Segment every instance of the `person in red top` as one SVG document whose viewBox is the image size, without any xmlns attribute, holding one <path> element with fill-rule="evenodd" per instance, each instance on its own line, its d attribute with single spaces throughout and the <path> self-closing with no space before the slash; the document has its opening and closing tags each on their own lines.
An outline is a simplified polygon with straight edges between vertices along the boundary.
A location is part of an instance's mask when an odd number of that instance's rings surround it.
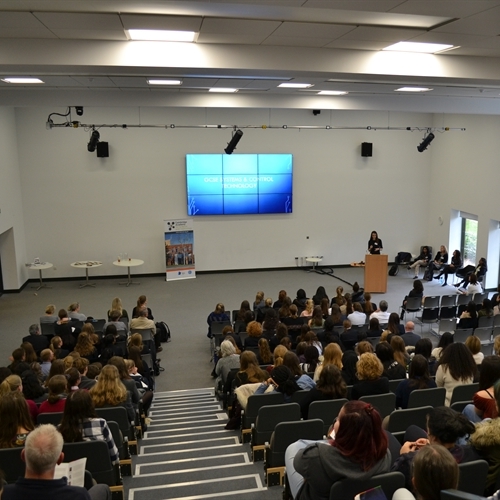
<svg viewBox="0 0 500 500">
<path fill-rule="evenodd" d="M 49 396 L 47 400 L 42 403 L 39 408 L 39 413 L 48 413 L 63 412 L 65 406 L 67 394 L 66 395 L 67 387 L 67 378 L 63 375 L 55 375 L 48 381 Z"/>
<path fill-rule="evenodd" d="M 473 404 L 469 404 L 464 408 L 463 413 L 471 422 L 476 423 L 480 422 L 484 419 L 489 418 L 493 419 L 498 417 L 498 412 L 494 395 L 494 385 L 500 378 L 500 357 L 496 356 L 486 356 L 481 365 L 479 384 L 479 391 L 473 397 Z"/>
</svg>

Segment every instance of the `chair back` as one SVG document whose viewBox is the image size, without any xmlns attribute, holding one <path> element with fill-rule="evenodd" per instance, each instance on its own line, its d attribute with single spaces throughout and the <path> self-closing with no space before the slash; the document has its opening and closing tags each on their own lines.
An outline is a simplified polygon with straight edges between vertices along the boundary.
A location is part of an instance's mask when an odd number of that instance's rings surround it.
<svg viewBox="0 0 500 500">
<path fill-rule="evenodd" d="M 61 422 L 62 420 L 63 412 L 55 412 L 51 413 L 39 413 L 37 416 L 37 425 L 46 424 L 51 424 L 57 427 Z"/>
<path fill-rule="evenodd" d="M 103 328 L 106 322 L 106 319 L 94 319 L 90 320 L 88 318 L 85 322 L 85 323 L 89 323 L 93 326 L 96 333 L 99 332 L 103 332 Z"/>
<path fill-rule="evenodd" d="M 267 394 L 251 395 L 248 399 L 247 405 L 242 418 L 242 429 L 249 429 L 255 422 L 261 407 L 271 405 L 278 405 L 284 403 L 284 397 L 282 393 L 278 392 L 274 392 Z"/>
<path fill-rule="evenodd" d="M 307 397 L 309 393 L 309 390 L 300 390 L 295 392 L 292 396 L 291 401 L 300 405 L 304 402 Z"/>
<path fill-rule="evenodd" d="M 141 360 L 144 362 L 146 362 L 147 366 L 150 370 L 150 371 L 154 378 L 154 369 L 153 365 L 152 354 L 150 353 L 146 353 L 148 354 L 141 354 Z"/>
<path fill-rule="evenodd" d="M 457 295 L 445 295 L 441 296 L 440 306 L 443 307 L 447 307 L 456 306 L 457 302 Z"/>
<path fill-rule="evenodd" d="M 440 301 L 440 297 L 438 296 L 427 296 L 424 298 L 423 307 L 425 309 L 432 309 L 434 308 L 439 307 Z"/>
<path fill-rule="evenodd" d="M 111 421 L 106 421 L 109 428 L 116 446 L 118 450 L 120 459 L 129 459 L 130 455 L 128 447 L 125 442 L 121 431 L 117 422 Z"/>
<path fill-rule="evenodd" d="M 151 329 L 137 329 L 135 328 L 130 330 L 130 334 L 132 335 L 136 333 L 137 333 L 141 334 L 143 342 L 147 341 L 151 341 L 153 338 L 153 333 Z"/>
<path fill-rule="evenodd" d="M 408 312 L 412 312 L 419 311 L 422 306 L 422 298 L 420 297 L 409 297 L 406 299 L 406 303 L 402 309 L 406 310 Z"/>
<path fill-rule="evenodd" d="M 41 333 L 43 335 L 45 335 L 49 337 L 53 337 L 55 335 L 54 330 L 55 322 L 53 323 L 40 323 Z"/>
<path fill-rule="evenodd" d="M 453 391 L 450 403 L 451 404 L 462 401 L 467 401 L 472 402 L 474 394 L 479 391 L 479 383 L 473 383 L 469 384 L 464 384 L 456 386 Z"/>
<path fill-rule="evenodd" d="M 359 400 L 370 404 L 377 409 L 380 414 L 382 419 L 389 415 L 395 410 L 396 398 L 395 394 L 391 392 L 377 395 L 362 396 Z"/>
<path fill-rule="evenodd" d="M 412 424 L 424 429 L 426 428 L 427 420 L 427 414 L 432 410 L 432 406 L 423 406 L 425 407 L 402 409 L 394 410 L 390 415 L 388 427 L 388 431 L 397 436 L 403 435 L 407 428 Z"/>
<path fill-rule="evenodd" d="M 285 465 L 285 451 L 289 445 L 300 439 L 319 440 L 323 439 L 323 421 L 319 419 L 307 420 L 289 422 L 282 422 L 276 425 L 275 429 L 271 437 L 270 443 L 270 447 L 266 452 L 266 467 L 279 467 Z"/>
<path fill-rule="evenodd" d="M 450 405 L 450 408 L 459 413 L 462 413 L 464 409 L 467 405 L 472 403 L 472 401 L 457 401 Z"/>
<path fill-rule="evenodd" d="M 441 306 L 439 315 L 441 320 L 442 319 L 449 319 L 456 318 L 457 314 L 457 306 Z"/>
<path fill-rule="evenodd" d="M 493 326 L 489 326 L 483 327 L 480 326 L 474 330 L 474 335 L 478 337 L 482 343 L 488 344 L 491 342 L 491 338 L 493 331 Z M 486 319 L 491 319 L 489 318 L 484 318 Z"/>
<path fill-rule="evenodd" d="M 493 351 L 494 345 L 493 343 L 488 343 L 490 344 L 481 344 L 481 348 L 480 350 L 483 354 L 484 356 L 488 356 L 493 355 Z"/>
<path fill-rule="evenodd" d="M 429 405 L 435 408 L 440 406 L 444 406 L 445 402 L 446 393 L 446 389 L 443 387 L 435 387 L 437 388 L 421 389 L 413 390 L 410 394 L 408 404 L 408 408 L 416 408 Z"/>
<path fill-rule="evenodd" d="M 231 322 L 229 321 L 214 321 L 210 323 L 211 331 L 212 335 L 222 335 L 222 330 L 227 326 L 231 326 Z"/>
<path fill-rule="evenodd" d="M 405 379 L 397 379 L 393 380 L 389 380 L 389 390 L 394 394 L 399 384 L 404 380 L 407 380 Z"/>
<path fill-rule="evenodd" d="M 388 472 L 388 473 L 377 475 L 365 480 L 351 479 L 345 479 L 335 482 L 330 489 L 330 500 L 353 500 L 357 494 L 379 486 L 381 486 L 386 498 L 391 500 L 396 490 L 405 486 L 405 476 L 400 472 Z"/>
<path fill-rule="evenodd" d="M 366 324 L 360 325 L 354 325 L 350 328 L 353 332 L 362 333 L 366 333 L 369 325 L 365 323 Z"/>
<path fill-rule="evenodd" d="M 471 301 L 471 297 L 467 295 L 459 295 L 457 299 L 457 306 L 465 306 Z"/>
<path fill-rule="evenodd" d="M 494 320 L 494 316 L 490 317 L 482 316 L 478 318 L 478 327 L 481 328 L 485 327 L 484 328 L 488 327 L 492 329 L 493 328 Z"/>
<path fill-rule="evenodd" d="M 486 484 L 489 467 L 488 461 L 483 460 L 470 461 L 472 462 L 461 463 L 458 465 L 459 469 L 459 483 L 458 488 L 460 491 L 479 496 L 483 496 L 486 488 Z"/>
<path fill-rule="evenodd" d="M 440 319 L 439 325 L 438 328 L 438 333 L 441 334 L 447 332 L 453 332 L 456 330 L 457 324 L 456 320 L 452 318 L 448 318 L 450 319 Z"/>
<path fill-rule="evenodd" d="M 130 422 L 128 416 L 127 410 L 123 407 L 120 406 L 118 407 L 96 408 L 96 414 L 101 418 L 103 418 L 107 421 L 113 421 L 117 423 L 123 435 L 131 439 L 135 439 L 135 434 L 133 431 L 133 427 Z"/>
<path fill-rule="evenodd" d="M 474 329 L 471 328 L 467 329 L 456 329 L 454 333 L 454 342 L 460 342 L 465 343 L 466 339 L 473 334 L 473 330 Z"/>
<path fill-rule="evenodd" d="M 276 425 L 282 422 L 300 421 L 301 415 L 300 405 L 297 403 L 289 403 L 285 404 L 271 405 L 261 407 L 252 430 L 252 446 L 258 445 L 262 445 L 270 441 L 271 436 L 275 429 Z"/>
<path fill-rule="evenodd" d="M 339 413 L 341 409 L 349 400 L 345 398 L 340 399 L 315 401 L 310 404 L 308 412 L 308 419 L 321 419 L 323 422 L 323 434 L 326 435 L 330 427 Z"/>
<path fill-rule="evenodd" d="M 3 473 L 4 479 L 8 484 L 15 483 L 19 477 L 24 477 L 25 473 L 25 462 L 21 458 L 21 452 L 22 448 L 16 447 L 18 448 L 4 448 L 0 449 L 0 460 L 1 468 Z"/>
<path fill-rule="evenodd" d="M 475 304 L 482 304 L 483 300 L 486 298 L 488 298 L 489 293 L 487 292 L 483 292 L 479 293 L 475 293 L 472 300 Z"/>
<path fill-rule="evenodd" d="M 380 338 L 382 337 L 368 337 L 364 340 L 367 340 L 373 347 L 374 349 L 380 342 Z"/>
<path fill-rule="evenodd" d="M 493 326 L 496 327 L 500 327 L 500 313 L 499 315 L 495 315 L 493 318 Z"/>
</svg>

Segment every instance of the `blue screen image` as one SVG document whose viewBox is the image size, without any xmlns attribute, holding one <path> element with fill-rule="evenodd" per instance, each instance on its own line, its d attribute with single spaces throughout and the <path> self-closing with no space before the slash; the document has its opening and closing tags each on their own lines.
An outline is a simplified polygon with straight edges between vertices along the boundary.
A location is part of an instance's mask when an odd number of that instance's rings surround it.
<svg viewBox="0 0 500 500">
<path fill-rule="evenodd" d="M 187 191 L 187 211 L 189 216 L 206 215 L 250 214 L 277 213 L 292 213 L 293 185 L 293 163 L 291 154 L 235 154 L 231 155 L 217 154 L 186 154 Z"/>
</svg>

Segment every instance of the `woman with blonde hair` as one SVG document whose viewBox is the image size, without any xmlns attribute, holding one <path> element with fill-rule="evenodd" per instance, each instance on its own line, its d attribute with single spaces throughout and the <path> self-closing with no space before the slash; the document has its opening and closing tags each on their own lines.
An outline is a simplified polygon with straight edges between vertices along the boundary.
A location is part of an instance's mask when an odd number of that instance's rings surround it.
<svg viewBox="0 0 500 500">
<path fill-rule="evenodd" d="M 56 359 L 60 359 L 65 357 L 68 353 L 69 351 L 66 350 L 62 348 L 63 344 L 62 338 L 61 337 L 56 335 L 57 336 L 52 337 L 51 341 L 50 342 L 49 349 L 53 352 Z"/>
<path fill-rule="evenodd" d="M 314 303 L 312 299 L 307 299 L 306 302 L 305 306 L 305 310 L 300 314 L 300 317 L 312 317 L 313 312 L 314 308 Z"/>
<path fill-rule="evenodd" d="M 317 366 L 314 374 L 313 381 L 317 382 L 322 371 L 325 366 L 332 365 L 336 366 L 341 372 L 343 367 L 342 362 L 342 357 L 343 353 L 339 345 L 335 343 L 330 343 L 325 347 L 323 356 L 323 360 L 321 364 Z"/>
<path fill-rule="evenodd" d="M 111 407 L 116 407 L 120 406 L 126 408 L 130 422 L 135 422 L 135 412 L 132 404 L 130 395 L 120 379 L 118 369 L 112 365 L 107 365 L 103 367 L 96 384 L 89 391 L 96 408 Z"/>
<path fill-rule="evenodd" d="M 274 361 L 274 368 L 283 364 L 283 360 L 285 355 L 288 351 L 287 346 L 281 344 L 277 346 L 276 347 L 273 353 Z"/>
<path fill-rule="evenodd" d="M 19 391 L 10 391 L 0 398 L 0 412 L 2 423 L 0 426 L 0 448 L 11 448 L 24 446 L 27 435 L 34 429 L 33 421 L 29 413 L 24 396 Z"/>
<path fill-rule="evenodd" d="M 12 392 L 16 392 L 23 393 L 23 389 L 22 380 L 20 376 L 16 375 L 8 375 L 0 385 L 0 399 L 6 395 Z M 33 421 L 36 421 L 36 418 L 39 412 L 37 404 L 33 400 L 29 399 L 25 399 L 29 414 L 30 414 Z M 3 416 L 2 418 L 2 424 L 3 422 Z"/>
<path fill-rule="evenodd" d="M 353 384 L 351 399 L 356 400 L 363 396 L 369 395 L 384 394 L 389 392 L 389 381 L 386 377 L 382 377 L 384 369 L 382 363 L 374 353 L 363 353 L 360 357 L 356 365 L 357 378 L 360 382 Z"/>
<path fill-rule="evenodd" d="M 108 310 L 108 321 L 110 321 L 110 315 L 112 311 L 116 310 L 120 312 L 122 320 L 124 317 L 128 322 L 129 318 L 127 311 L 123 309 L 121 300 L 119 297 L 115 297 L 112 302 L 110 310 Z"/>
<path fill-rule="evenodd" d="M 253 304 L 253 309 L 255 312 L 260 308 L 261 308 L 265 307 L 265 303 L 264 299 L 265 295 L 263 291 L 259 291 L 256 293 L 256 297 L 255 300 Z"/>
<path fill-rule="evenodd" d="M 52 304 L 50 304 L 46 307 L 45 311 L 45 315 L 40 317 L 40 323 L 49 323 L 53 324 L 54 323 L 58 320 L 58 316 L 56 314 L 55 316 L 56 306 Z"/>
<path fill-rule="evenodd" d="M 91 363 L 98 360 L 98 354 L 97 350 L 94 345 L 89 334 L 90 333 L 83 332 L 79 334 L 74 350 L 80 354 L 80 356 L 85 358 L 89 360 L 89 363 Z"/>
</svg>

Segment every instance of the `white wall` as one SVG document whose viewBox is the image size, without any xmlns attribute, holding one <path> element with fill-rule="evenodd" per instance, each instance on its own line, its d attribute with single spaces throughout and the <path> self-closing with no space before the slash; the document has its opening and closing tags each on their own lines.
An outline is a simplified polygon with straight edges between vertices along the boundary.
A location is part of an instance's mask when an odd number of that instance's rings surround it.
<svg viewBox="0 0 500 500">
<path fill-rule="evenodd" d="M 463 134 L 452 132 L 437 137 L 429 150 L 421 154 L 416 149 L 424 134 L 419 132 L 372 130 L 277 130 L 246 129 L 236 153 L 292 153 L 294 157 L 294 214 L 284 215 L 205 217 L 195 218 L 195 246 L 198 270 L 244 269 L 295 266 L 295 256 L 324 255 L 324 264 L 343 264 L 362 259 L 370 232 L 377 229 L 391 260 L 399 250 L 417 251 L 421 243 L 439 245 L 443 235 L 427 226 L 434 217 L 428 209 L 440 214 L 444 209 L 429 189 L 433 155 L 462 144 Z M 68 264 L 79 259 L 103 260 L 99 274 L 106 275 L 120 273 L 111 263 L 121 251 L 146 261 L 140 272 L 155 273 L 164 271 L 163 219 L 186 217 L 185 153 L 221 153 L 231 136 L 230 130 L 168 129 L 101 129 L 101 140 L 110 142 L 110 158 L 100 159 L 85 149 L 90 134 L 82 129 L 58 128 L 49 131 L 44 127 L 48 114 L 56 109 L 18 108 L 16 112 L 26 233 L 26 252 L 30 259 L 37 256 L 57 265 L 47 276 L 81 276 Z M 198 124 L 279 125 L 313 125 L 390 127 L 429 126 L 434 118 L 430 114 L 344 111 L 324 112 L 315 118 L 309 110 L 171 108 L 115 108 L 101 109 L 85 107 L 84 123 Z M 361 158 L 360 151 L 361 142 L 373 142 L 373 158 Z M 466 192 L 450 187 L 450 202 Z"/>
<path fill-rule="evenodd" d="M 0 231 L 0 252 L 2 267 L 3 285 L 5 290 L 18 290 L 27 279 L 27 272 L 24 266 L 26 260 L 23 209 L 19 168 L 15 113 L 13 108 L 0 107 Z"/>
</svg>

